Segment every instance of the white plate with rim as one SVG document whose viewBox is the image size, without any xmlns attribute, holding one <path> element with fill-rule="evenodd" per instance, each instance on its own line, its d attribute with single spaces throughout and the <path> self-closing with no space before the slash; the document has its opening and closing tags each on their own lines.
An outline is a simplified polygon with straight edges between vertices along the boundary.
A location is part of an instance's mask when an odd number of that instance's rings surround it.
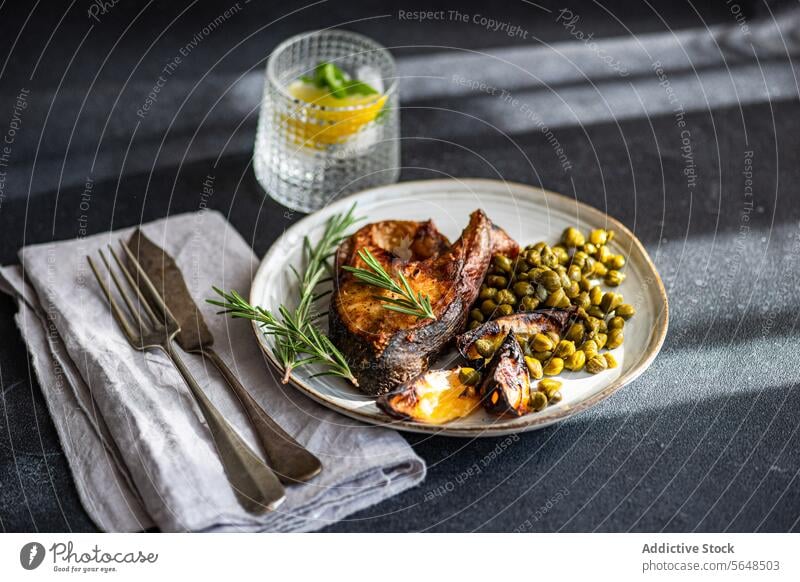
<svg viewBox="0 0 800 582">
<path fill-rule="evenodd" d="M 574 225 L 584 232 L 597 228 L 611 228 L 617 233 L 610 247 L 616 253 L 623 253 L 628 259 L 624 271 L 628 277 L 617 289 L 636 309 L 636 315 L 626 323 L 624 345 L 612 351 L 620 365 L 616 368 L 597 374 L 565 372 L 558 378 L 563 382 L 562 401 L 539 412 L 516 418 L 492 416 L 482 410 L 444 425 L 431 425 L 389 417 L 376 406 L 373 398 L 362 393 L 343 379 L 330 376 L 311 378 L 320 368 L 305 367 L 292 373 L 291 383 L 319 403 L 350 417 L 369 423 L 410 431 L 455 436 L 481 437 L 496 436 L 542 428 L 581 412 L 603 400 L 642 374 L 658 354 L 667 332 L 668 318 L 667 296 L 661 280 L 644 247 L 626 227 L 601 211 L 562 195 L 527 185 L 484 179 L 453 179 L 405 182 L 364 191 L 336 201 L 327 207 L 302 219 L 290 228 L 276 241 L 262 260 L 251 287 L 250 302 L 274 311 L 280 304 L 294 305 L 297 295 L 297 285 L 289 266 L 301 267 L 302 238 L 307 235 L 315 242 L 321 234 L 325 223 L 331 215 L 344 212 L 356 201 L 356 215 L 366 218 L 354 230 L 369 222 L 384 220 L 432 220 L 451 241 L 456 240 L 467 223 L 470 212 L 480 208 L 523 247 L 542 240 L 555 245 L 565 227 Z M 272 353 L 272 340 L 264 336 L 254 323 L 255 334 L 262 349 L 274 366 L 279 367 Z M 457 355 L 454 349 L 442 356 L 431 368 L 451 367 L 457 362 Z M 319 324 L 327 331 L 327 319 L 322 319 Z M 320 310 L 327 310 L 327 297 L 320 306 Z"/>
</svg>

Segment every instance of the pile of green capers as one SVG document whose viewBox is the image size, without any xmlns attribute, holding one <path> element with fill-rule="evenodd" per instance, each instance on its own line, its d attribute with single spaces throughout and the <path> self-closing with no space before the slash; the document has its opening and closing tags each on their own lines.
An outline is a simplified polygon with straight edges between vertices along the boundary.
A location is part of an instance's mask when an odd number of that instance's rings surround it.
<svg viewBox="0 0 800 582">
<path fill-rule="evenodd" d="M 598 373 L 618 365 L 612 354 L 607 351 L 619 347 L 624 341 L 623 329 L 627 320 L 635 314 L 634 306 L 624 303 L 622 295 L 611 290 L 604 291 L 602 286 L 617 287 L 624 279 L 625 256 L 611 251 L 608 245 L 614 238 L 614 230 L 594 229 L 586 236 L 575 227 L 565 229 L 558 244 L 550 246 L 543 242 L 527 246 L 516 259 L 503 255 L 495 255 L 490 269 L 480 289 L 479 298 L 470 313 L 469 329 L 473 329 L 496 317 L 543 308 L 562 308 L 577 307 L 576 316 L 562 337 L 555 333 L 537 334 L 529 338 L 520 338 L 531 379 L 541 380 L 544 376 L 557 376 L 565 370 L 578 371 L 584 369 L 591 373 Z M 475 348 L 486 358 L 490 358 L 496 347 L 490 341 L 479 340 Z"/>
</svg>

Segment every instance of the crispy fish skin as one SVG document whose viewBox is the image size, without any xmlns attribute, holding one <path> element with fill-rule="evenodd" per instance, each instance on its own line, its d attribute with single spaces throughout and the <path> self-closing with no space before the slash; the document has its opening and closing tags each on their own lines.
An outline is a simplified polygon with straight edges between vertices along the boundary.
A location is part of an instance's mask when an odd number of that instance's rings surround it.
<svg viewBox="0 0 800 582">
<path fill-rule="evenodd" d="M 575 309 L 544 309 L 528 312 L 517 313 L 491 320 L 474 329 L 459 335 L 456 339 L 456 345 L 461 355 L 470 360 L 474 359 L 479 357 L 473 346 L 478 339 L 485 339 L 494 342 L 512 332 L 516 335 L 532 335 L 552 331 L 561 335 L 569 320 L 575 313 Z"/>
<path fill-rule="evenodd" d="M 342 352 L 353 370 L 361 390 L 372 395 L 384 394 L 426 371 L 431 361 L 465 324 L 469 308 L 476 298 L 492 256 L 493 225 L 483 211 L 476 209 L 458 241 L 451 246 L 430 222 L 386 221 L 365 226 L 341 244 L 336 257 L 337 274 L 329 314 L 330 339 Z M 360 249 L 368 249 L 388 272 L 402 271 L 413 289 L 429 297 L 436 320 L 422 319 L 388 310 L 376 296 L 391 296 L 390 292 L 361 283 L 350 273 L 340 268 L 345 265 L 365 267 L 358 255 Z"/>
</svg>

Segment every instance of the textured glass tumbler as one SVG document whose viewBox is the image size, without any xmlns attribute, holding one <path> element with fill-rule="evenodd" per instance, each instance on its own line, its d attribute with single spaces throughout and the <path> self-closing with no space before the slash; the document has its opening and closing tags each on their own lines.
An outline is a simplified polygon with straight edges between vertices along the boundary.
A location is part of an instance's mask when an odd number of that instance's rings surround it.
<svg viewBox="0 0 800 582">
<path fill-rule="evenodd" d="M 264 93 L 258 124 L 253 163 L 257 180 L 272 198 L 287 207 L 304 212 L 317 210 L 342 195 L 367 188 L 396 182 L 399 174 L 399 118 L 394 59 L 384 47 L 362 35 L 339 30 L 309 32 L 290 38 L 277 47 L 268 60 Z M 343 107 L 323 106 L 294 98 L 287 87 L 302 76 L 313 76 L 316 66 L 322 62 L 332 62 L 352 77 L 369 84 L 381 94 L 373 102 Z"/>
</svg>

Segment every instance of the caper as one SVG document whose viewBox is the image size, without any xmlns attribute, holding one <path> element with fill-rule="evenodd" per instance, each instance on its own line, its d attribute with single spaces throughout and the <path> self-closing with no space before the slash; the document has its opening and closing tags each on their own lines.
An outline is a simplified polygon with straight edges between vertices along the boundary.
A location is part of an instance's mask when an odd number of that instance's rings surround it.
<svg viewBox="0 0 800 582">
<path fill-rule="evenodd" d="M 591 333 L 595 333 L 599 332 L 600 325 L 602 320 L 592 316 L 588 316 L 585 322 L 586 329 Z"/>
<path fill-rule="evenodd" d="M 514 305 L 517 303 L 517 299 L 513 292 L 507 289 L 502 289 L 498 291 L 495 301 L 501 304 L 505 304 Z"/>
<path fill-rule="evenodd" d="M 587 340 L 581 345 L 579 349 L 585 354 L 587 360 L 590 360 L 596 356 L 597 356 L 599 349 L 596 342 L 593 340 Z"/>
<path fill-rule="evenodd" d="M 590 232 L 589 239 L 591 243 L 598 246 L 606 244 L 608 237 L 607 231 L 604 229 L 595 229 Z"/>
<path fill-rule="evenodd" d="M 615 235 L 615 231 L 610 229 L 607 232 L 607 242 L 611 242 L 614 239 Z"/>
<path fill-rule="evenodd" d="M 479 298 L 483 300 L 488 299 L 495 299 L 498 289 L 491 287 L 482 287 L 479 294 Z"/>
<path fill-rule="evenodd" d="M 543 371 L 545 375 L 552 376 L 558 375 L 563 371 L 564 365 L 564 360 L 559 357 L 552 357 L 543 367 Z"/>
<path fill-rule="evenodd" d="M 504 255 L 495 255 L 494 259 L 494 263 L 496 267 L 505 272 L 510 273 L 513 269 L 514 265 L 512 260 L 508 257 Z"/>
<path fill-rule="evenodd" d="M 564 294 L 571 299 L 575 299 L 579 295 L 581 291 L 581 287 L 577 281 L 571 281 L 567 287 L 564 287 Z"/>
<path fill-rule="evenodd" d="M 552 357 L 552 351 L 534 351 L 531 356 L 541 362 L 545 362 L 549 361 Z"/>
<path fill-rule="evenodd" d="M 541 252 L 542 260 L 542 264 L 547 267 L 554 268 L 559 264 L 559 260 L 557 255 L 551 249 L 547 248 Z"/>
<path fill-rule="evenodd" d="M 590 255 L 594 255 L 597 251 L 597 247 L 594 243 L 590 242 L 586 242 L 583 246 L 581 250 L 585 252 Z"/>
<path fill-rule="evenodd" d="M 601 333 L 607 333 L 608 329 L 605 319 L 600 318 L 599 323 L 597 331 Z"/>
<path fill-rule="evenodd" d="M 534 412 L 538 412 L 547 408 L 547 395 L 543 392 L 531 392 L 531 397 L 530 404 L 531 408 Z"/>
<path fill-rule="evenodd" d="M 579 283 L 582 292 L 583 291 L 584 291 L 588 293 L 591 289 L 592 288 L 592 284 L 589 278 L 582 276 Z"/>
<path fill-rule="evenodd" d="M 600 305 L 603 297 L 603 293 L 599 286 L 594 286 L 589 292 L 590 300 L 592 305 Z"/>
<path fill-rule="evenodd" d="M 482 325 L 480 321 L 472 320 L 469 325 L 468 328 L 469 331 L 476 329 Z"/>
<path fill-rule="evenodd" d="M 564 338 L 577 343 L 582 341 L 585 331 L 584 325 L 580 322 L 574 322 L 569 328 Z"/>
<path fill-rule="evenodd" d="M 613 292 L 609 291 L 609 292 L 604 293 L 602 299 L 600 303 L 600 307 L 604 313 L 609 313 L 615 310 L 618 306 L 622 304 L 624 298 L 620 294 Z"/>
<path fill-rule="evenodd" d="M 559 341 L 554 350 L 554 354 L 559 357 L 566 358 L 574 354 L 576 350 L 574 342 L 566 340 Z"/>
<path fill-rule="evenodd" d="M 580 251 L 576 251 L 572 258 L 572 264 L 577 266 L 582 269 L 584 266 L 588 257 L 587 253 Z"/>
<path fill-rule="evenodd" d="M 555 344 L 551 338 L 546 335 L 542 333 L 537 333 L 531 341 L 531 346 L 533 350 L 539 352 L 549 351 L 554 350 Z"/>
<path fill-rule="evenodd" d="M 568 271 L 568 277 L 574 281 L 580 281 L 582 276 L 581 269 L 575 265 L 570 265 Z"/>
<path fill-rule="evenodd" d="M 564 265 L 568 263 L 569 259 L 569 255 L 565 247 L 557 246 L 552 249 L 560 265 Z"/>
<path fill-rule="evenodd" d="M 521 257 L 519 257 L 516 262 L 514 266 L 514 276 L 519 276 L 520 273 L 526 272 L 531 269 L 531 265 Z"/>
<path fill-rule="evenodd" d="M 608 321 L 607 326 L 609 330 L 620 329 L 624 328 L 625 320 L 619 316 L 615 316 Z"/>
<path fill-rule="evenodd" d="M 624 280 L 626 276 L 618 270 L 610 269 L 604 279 L 605 283 L 609 286 L 617 286 L 621 284 Z"/>
<path fill-rule="evenodd" d="M 513 289 L 514 293 L 520 298 L 533 295 L 535 292 L 535 287 L 528 282 L 524 281 L 514 283 Z"/>
<path fill-rule="evenodd" d="M 583 234 L 577 229 L 573 227 L 569 227 L 563 231 L 562 238 L 561 239 L 565 246 L 570 247 L 577 247 L 582 246 L 585 242 L 585 238 Z"/>
<path fill-rule="evenodd" d="M 537 386 L 538 392 L 543 393 L 547 396 L 548 400 L 556 393 L 560 390 L 562 386 L 562 382 L 550 378 L 546 378 L 539 381 Z"/>
<path fill-rule="evenodd" d="M 529 356 L 525 356 L 524 360 L 529 373 L 531 378 L 537 380 L 543 378 L 543 368 L 541 362 L 537 359 L 533 357 Z"/>
<path fill-rule="evenodd" d="M 605 277 L 608 273 L 608 269 L 602 262 L 596 261 L 593 275 L 599 278 Z"/>
<path fill-rule="evenodd" d="M 586 259 L 582 268 L 582 272 L 585 276 L 590 277 L 593 275 L 596 267 L 596 263 L 595 259 L 590 256 L 586 258 Z"/>
<path fill-rule="evenodd" d="M 541 253 L 537 250 L 531 249 L 525 252 L 526 261 L 530 264 L 534 266 L 540 266 L 542 262 L 541 259 Z"/>
<path fill-rule="evenodd" d="M 603 354 L 603 356 L 606 361 L 608 369 L 612 369 L 617 367 L 618 365 L 616 358 L 610 353 L 607 352 Z"/>
<path fill-rule="evenodd" d="M 485 320 L 484 316 L 480 309 L 476 308 L 470 311 L 470 318 L 473 320 L 483 323 Z"/>
<path fill-rule="evenodd" d="M 480 372 L 479 372 L 473 368 L 467 367 L 462 367 L 459 372 L 459 379 L 461 383 L 467 385 L 472 386 L 476 385 L 480 382 L 481 376 Z"/>
<path fill-rule="evenodd" d="M 541 283 L 541 279 L 544 273 L 550 270 L 544 267 L 539 266 L 535 267 L 528 271 L 529 280 L 535 283 L 539 284 Z"/>
<path fill-rule="evenodd" d="M 548 245 L 545 242 L 542 241 L 535 243 L 531 248 L 541 253 L 546 249 L 549 249 Z"/>
<path fill-rule="evenodd" d="M 486 280 L 487 284 L 491 287 L 499 289 L 505 289 L 508 285 L 508 280 L 505 276 L 501 275 L 490 275 Z"/>
<path fill-rule="evenodd" d="M 501 316 L 506 316 L 510 315 L 514 313 L 514 309 L 512 305 L 508 304 L 500 304 L 497 309 L 497 313 Z"/>
<path fill-rule="evenodd" d="M 614 349 L 622 345 L 624 340 L 624 336 L 622 328 L 616 328 L 609 331 L 608 338 L 606 345 L 607 350 Z"/>
<path fill-rule="evenodd" d="M 596 333 L 593 339 L 596 343 L 599 349 L 603 349 L 607 345 L 608 335 L 604 333 Z"/>
<path fill-rule="evenodd" d="M 549 296 L 545 302 L 545 305 L 549 307 L 566 308 L 570 306 L 570 301 L 566 294 L 564 290 L 559 288 Z"/>
<path fill-rule="evenodd" d="M 539 300 L 534 297 L 527 296 L 522 298 L 520 306 L 520 310 L 527 311 L 532 311 L 536 309 L 539 304 Z"/>
<path fill-rule="evenodd" d="M 607 369 L 608 365 L 606 359 L 602 356 L 596 355 L 587 361 L 585 365 L 586 370 L 590 373 L 595 374 L 599 373 Z"/>
<path fill-rule="evenodd" d="M 565 368 L 574 371 L 580 371 L 584 366 L 586 361 L 586 357 L 585 353 L 581 350 L 576 350 L 573 354 L 565 359 Z"/>
<path fill-rule="evenodd" d="M 487 299 L 482 302 L 480 308 L 481 312 L 486 316 L 490 316 L 494 312 L 497 307 L 497 303 L 491 299 Z"/>
<path fill-rule="evenodd" d="M 626 260 L 624 256 L 620 254 L 613 256 L 609 263 L 609 267 L 617 270 L 621 269 L 626 265 Z"/>
<path fill-rule="evenodd" d="M 598 318 L 602 318 L 605 316 L 605 312 L 598 306 L 592 305 L 586 309 L 586 313 L 593 317 Z"/>
<path fill-rule="evenodd" d="M 548 403 L 551 404 L 555 404 L 561 401 L 562 399 L 562 395 L 560 391 L 556 392 L 549 398 Z"/>
<path fill-rule="evenodd" d="M 547 331 L 543 333 L 552 340 L 554 345 L 555 345 L 559 342 L 561 338 L 559 334 L 557 332 L 550 330 L 552 331 Z"/>
<path fill-rule="evenodd" d="M 548 297 L 548 293 L 546 289 L 543 285 L 539 284 L 536 288 L 535 296 L 540 302 L 545 301 Z"/>
<path fill-rule="evenodd" d="M 549 270 L 545 270 L 540 276 L 537 280 L 537 282 L 544 286 L 547 291 L 552 293 L 552 292 L 561 287 L 561 280 L 559 276 L 555 271 Z"/>
<path fill-rule="evenodd" d="M 628 319 L 635 314 L 635 309 L 632 305 L 628 304 L 622 304 L 615 308 L 615 315 L 620 317 L 624 319 Z"/>
<path fill-rule="evenodd" d="M 599 246 L 595 255 L 596 260 L 605 265 L 607 265 L 613 255 L 613 253 L 609 250 L 607 246 L 603 245 Z"/>
<path fill-rule="evenodd" d="M 585 309 L 591 306 L 591 304 L 588 292 L 582 290 L 578 295 L 578 296 L 573 299 L 572 304 Z"/>
<path fill-rule="evenodd" d="M 479 355 L 487 359 L 492 357 L 496 349 L 495 345 L 492 341 L 485 339 L 480 339 L 475 341 L 475 348 Z"/>
<path fill-rule="evenodd" d="M 555 291 L 549 294 L 547 298 L 544 302 L 544 306 L 549 307 L 556 307 L 562 298 L 567 299 L 563 289 L 560 288 Z"/>
</svg>

